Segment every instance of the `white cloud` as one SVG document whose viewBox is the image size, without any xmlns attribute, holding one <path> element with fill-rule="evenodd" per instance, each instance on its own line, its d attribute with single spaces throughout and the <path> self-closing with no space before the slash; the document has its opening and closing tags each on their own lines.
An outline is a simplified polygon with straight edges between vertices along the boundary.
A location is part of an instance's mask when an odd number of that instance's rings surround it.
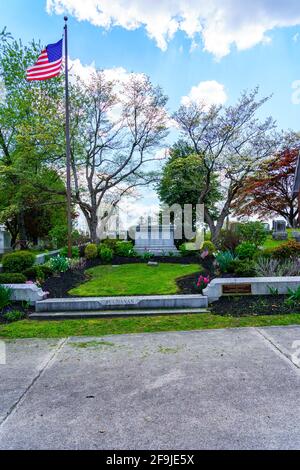
<svg viewBox="0 0 300 470">
<path fill-rule="evenodd" d="M 293 36 L 293 40 L 296 44 L 298 42 L 299 38 L 299 32 L 298 32 Z"/>
<path fill-rule="evenodd" d="M 73 60 L 69 58 L 69 69 L 71 77 L 80 77 L 84 82 L 88 82 L 90 78 L 96 70 L 95 65 L 94 63 L 93 63 L 89 65 L 83 65 L 80 60 L 81 59 L 77 59 Z"/>
<path fill-rule="evenodd" d="M 182 97 L 181 102 L 183 105 L 187 105 L 193 102 L 204 104 L 208 109 L 211 105 L 215 105 L 224 104 L 227 100 L 227 96 L 224 85 L 214 80 L 210 81 L 206 81 L 200 82 L 197 86 L 193 86 L 190 91 L 188 95 Z"/>
<path fill-rule="evenodd" d="M 96 67 L 94 62 L 89 65 L 85 65 L 81 63 L 80 59 L 74 59 L 76 60 L 69 59 L 69 65 L 71 80 L 75 79 L 75 77 L 80 77 L 80 79 L 87 83 L 89 82 L 93 75 L 96 71 Z M 113 67 L 115 68 L 105 69 L 103 71 L 107 80 L 114 82 L 114 92 L 118 94 L 122 92 L 122 85 L 128 81 L 132 73 L 128 72 L 125 68 L 121 67 Z M 108 111 L 108 116 L 111 121 L 114 122 L 118 121 L 121 115 L 121 105 L 122 104 L 118 103 Z M 142 78 L 146 76 L 143 74 L 138 74 L 136 73 L 132 75 Z M 119 98 L 122 98 L 121 94 Z"/>
<path fill-rule="evenodd" d="M 161 50 L 166 50 L 168 43 L 177 31 L 182 30 L 193 42 L 193 47 L 200 36 L 205 50 L 219 58 L 228 55 L 233 44 L 240 50 L 251 48 L 257 44 L 270 42 L 267 32 L 279 27 L 295 26 L 300 24 L 300 0 L 252 0 L 248 2 L 242 0 L 122 0 L 47 0 L 47 12 L 60 14 L 65 13 L 71 14 L 79 20 L 89 21 L 93 25 L 108 29 L 114 26 L 120 26 L 126 29 L 131 30 L 144 26 L 150 38 L 154 39 Z"/>
<path fill-rule="evenodd" d="M 83 81 L 88 82 L 96 71 L 96 67 L 94 61 L 90 64 L 85 65 L 81 63 L 80 59 L 74 59 L 76 60 L 69 59 L 69 66 L 70 72 L 72 76 L 79 76 Z M 107 80 L 116 82 L 117 83 L 126 83 L 131 75 L 125 68 L 121 67 L 114 67 L 112 68 L 103 70 Z M 142 74 L 139 75 L 142 76 Z"/>
</svg>

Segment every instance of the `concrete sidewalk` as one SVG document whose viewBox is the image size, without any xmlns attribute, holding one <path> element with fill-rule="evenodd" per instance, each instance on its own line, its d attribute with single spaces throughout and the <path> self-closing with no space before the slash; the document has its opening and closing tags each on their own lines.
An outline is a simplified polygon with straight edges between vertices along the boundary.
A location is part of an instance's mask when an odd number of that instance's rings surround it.
<svg viewBox="0 0 300 470">
<path fill-rule="evenodd" d="M 0 449 L 300 449 L 300 443 L 300 357 L 300 327 L 253 328 L 115 336 L 100 338 L 69 338 L 62 340 L 17 340 L 6 343 L 6 365 L 0 365 Z M 295 341 L 299 341 L 298 354 Z"/>
</svg>

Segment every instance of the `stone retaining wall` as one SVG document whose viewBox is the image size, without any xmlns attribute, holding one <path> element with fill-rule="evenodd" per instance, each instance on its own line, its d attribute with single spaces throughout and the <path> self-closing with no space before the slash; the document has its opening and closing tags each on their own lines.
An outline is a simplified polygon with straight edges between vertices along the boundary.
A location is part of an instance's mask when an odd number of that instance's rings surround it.
<svg viewBox="0 0 300 470">
<path fill-rule="evenodd" d="M 207 297 L 200 295 L 179 295 L 173 295 L 134 296 L 114 297 L 92 297 L 70 298 L 52 298 L 36 303 L 36 312 L 80 311 L 120 310 L 162 308 L 206 308 L 208 305 Z"/>
<path fill-rule="evenodd" d="M 11 300 L 16 301 L 20 301 L 29 302 L 30 305 L 35 305 L 36 302 L 44 300 L 47 296 L 47 293 L 45 292 L 35 284 L 1 284 L 5 287 L 9 287 L 12 291 Z"/>
<path fill-rule="evenodd" d="M 289 289 L 297 289 L 300 285 L 300 276 L 294 276 L 292 277 L 262 277 L 240 278 L 223 278 L 213 279 L 206 289 L 204 289 L 203 294 L 208 297 L 209 302 L 214 302 L 224 295 L 272 295 L 272 289 L 277 289 L 278 294 L 287 294 Z"/>
</svg>

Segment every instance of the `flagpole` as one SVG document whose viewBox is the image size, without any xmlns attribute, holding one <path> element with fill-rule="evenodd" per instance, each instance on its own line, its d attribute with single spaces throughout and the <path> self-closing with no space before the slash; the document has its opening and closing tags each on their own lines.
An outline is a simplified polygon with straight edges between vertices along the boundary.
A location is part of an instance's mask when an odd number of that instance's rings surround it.
<svg viewBox="0 0 300 470">
<path fill-rule="evenodd" d="M 72 212 L 71 189 L 71 163 L 70 140 L 70 124 L 69 101 L 69 88 L 68 65 L 68 29 L 67 24 L 68 18 L 66 15 L 64 18 L 65 24 L 64 28 L 65 44 L 65 117 L 66 121 L 65 123 L 66 145 L 66 163 L 67 197 L 67 214 L 68 236 L 68 257 L 71 258 L 72 254 Z"/>
</svg>

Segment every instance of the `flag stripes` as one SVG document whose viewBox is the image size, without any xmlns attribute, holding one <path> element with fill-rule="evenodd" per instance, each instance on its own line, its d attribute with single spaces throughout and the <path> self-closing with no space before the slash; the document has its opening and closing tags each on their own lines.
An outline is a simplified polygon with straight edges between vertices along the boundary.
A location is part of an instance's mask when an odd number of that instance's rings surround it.
<svg viewBox="0 0 300 470">
<path fill-rule="evenodd" d="M 49 45 L 42 51 L 37 61 L 34 66 L 28 68 L 26 74 L 27 81 L 46 80 L 60 75 L 62 67 L 62 39 L 56 44 Z"/>
</svg>

